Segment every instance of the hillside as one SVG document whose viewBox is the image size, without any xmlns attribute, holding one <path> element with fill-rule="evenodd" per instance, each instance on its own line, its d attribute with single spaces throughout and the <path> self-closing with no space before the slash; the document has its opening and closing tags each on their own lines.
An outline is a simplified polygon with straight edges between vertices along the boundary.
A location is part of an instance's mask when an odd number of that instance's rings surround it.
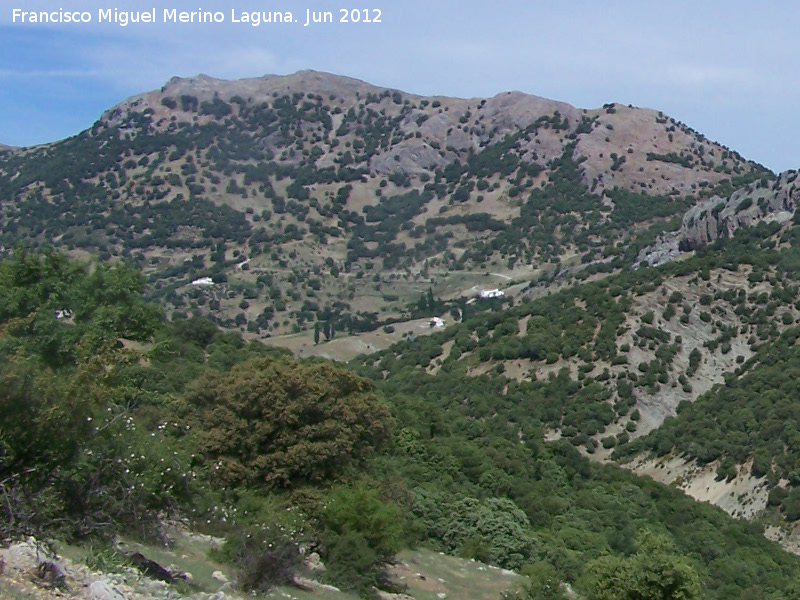
<svg viewBox="0 0 800 600">
<path fill-rule="evenodd" d="M 228 82 L 207 77 L 179 78 L 107 110 L 89 131 L 39 148 L 0 148 L 0 508 L 3 542 L 30 535 L 98 546 L 103 557 L 124 562 L 110 541 L 122 535 L 153 544 L 170 522 L 228 540 L 211 558 L 226 566 L 241 590 L 264 593 L 304 572 L 298 557 L 313 548 L 329 566 L 324 581 L 363 596 L 399 592 L 398 573 L 413 578 L 425 597 L 448 589 L 391 566 L 399 550 L 418 546 L 521 572 L 531 584 L 518 598 L 538 598 L 567 584 L 584 598 L 653 597 L 639 575 L 657 570 L 654 587 L 674 580 L 687 598 L 796 598 L 798 560 L 763 537 L 800 549 L 800 414 L 796 382 L 800 374 L 800 240 L 796 170 L 775 175 L 658 111 L 610 104 L 591 110 L 511 91 L 486 99 L 422 97 L 324 73 L 307 72 Z"/>
<path fill-rule="evenodd" d="M 89 131 L 54 145 L 0 152 L 0 247 L 11 248 L 22 239 L 36 247 L 53 244 L 79 254 L 131 260 L 149 275 L 149 293 L 177 314 L 207 314 L 225 327 L 267 337 L 312 329 L 315 322 L 330 323 L 335 331 L 358 332 L 410 316 L 409 307 L 431 288 L 437 296 L 452 297 L 549 276 L 565 268 L 598 263 L 618 269 L 714 190 L 726 193 L 752 179 L 773 175 L 662 113 L 612 104 L 591 111 L 514 91 L 487 99 L 425 98 L 328 74 L 305 71 L 289 76 L 223 82 L 204 76 L 171 80 L 163 88 L 130 99 L 107 111 Z M 190 285 L 209 276 L 215 285 Z"/>
<path fill-rule="evenodd" d="M 574 597 L 659 597 L 671 589 L 688 600 L 746 598 L 761 592 L 776 600 L 796 598 L 800 560 L 763 537 L 761 527 L 736 521 L 719 509 L 693 501 L 677 490 L 610 465 L 592 464 L 575 447 L 577 439 L 609 415 L 603 376 L 572 380 L 566 371 L 540 381 L 511 381 L 497 367 L 482 375 L 464 373 L 470 351 L 463 334 L 475 324 L 478 337 L 498 344 L 520 324 L 513 313 L 479 309 L 456 329 L 447 360 L 436 366 L 434 348 L 450 330 L 401 344 L 359 365 L 360 374 L 322 360 L 301 360 L 198 319 L 166 321 L 159 308 L 142 300 L 143 277 L 129 266 L 76 263 L 57 253 L 34 254 L 17 251 L 0 265 L 0 532 L 4 544 L 27 539 L 2 551 L 9 577 L 0 576 L 0 592 L 19 598 L 50 598 L 55 590 L 105 598 L 194 598 L 202 600 L 287 594 L 312 599 L 341 597 L 326 586 L 308 595 L 309 578 L 365 598 L 402 599 L 403 588 L 422 600 L 468 588 L 483 598 L 496 597 L 523 573 L 529 583 L 507 598 Z M 542 433 L 555 424 L 582 430 L 570 438 L 546 443 Z M 612 304 L 585 289 L 586 309 L 615 311 Z M 32 546 L 31 535 L 58 548 L 58 558 Z M 540 300 L 557 311 L 567 293 Z M 494 568 L 460 562 L 438 552 L 481 561 Z M 557 336 L 539 336 L 541 342 L 559 344 Z M 457 361 L 456 341 L 466 362 Z M 534 315 L 526 323 L 534 331 Z"/>
</svg>

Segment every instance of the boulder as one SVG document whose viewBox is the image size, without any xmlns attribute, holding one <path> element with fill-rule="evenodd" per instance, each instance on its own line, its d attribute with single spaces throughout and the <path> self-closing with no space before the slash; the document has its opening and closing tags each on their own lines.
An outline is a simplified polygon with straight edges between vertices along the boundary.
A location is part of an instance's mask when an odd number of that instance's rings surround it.
<svg viewBox="0 0 800 600">
<path fill-rule="evenodd" d="M 229 583 L 229 580 L 222 571 L 217 570 L 212 573 L 212 578 L 217 581 L 224 584 L 225 583 Z"/>
<path fill-rule="evenodd" d="M 124 596 L 120 593 L 105 579 L 101 579 L 93 582 L 88 589 L 88 596 L 93 600 L 126 600 Z"/>
</svg>

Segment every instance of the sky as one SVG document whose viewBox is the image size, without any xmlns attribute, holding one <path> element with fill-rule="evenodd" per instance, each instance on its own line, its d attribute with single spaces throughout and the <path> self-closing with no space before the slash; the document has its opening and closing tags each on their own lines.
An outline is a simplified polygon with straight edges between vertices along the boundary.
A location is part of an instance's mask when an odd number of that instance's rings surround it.
<svg viewBox="0 0 800 600">
<path fill-rule="evenodd" d="M 517 90 L 591 109 L 612 102 L 657 109 L 776 172 L 800 168 L 800 61 L 800 11 L 794 2 L 753 3 L 736 0 L 652 1 L 498 0 L 492 4 L 475 0 L 234 0 L 0 0 L 0 143 L 22 146 L 60 140 L 91 126 L 105 110 L 132 95 L 158 88 L 173 76 L 187 77 L 202 73 L 226 80 L 311 69 L 350 76 L 381 86 L 423 95 L 489 97 L 504 91 Z M 13 11 L 85 12 L 92 20 L 85 23 L 23 23 Z M 126 25 L 98 21 L 100 11 L 155 11 L 157 22 Z M 164 10 L 220 12 L 223 23 L 163 23 Z M 291 12 L 298 22 L 254 25 L 243 22 L 242 12 Z M 342 9 L 375 19 L 380 10 L 380 22 L 341 23 Z M 305 25 L 307 13 L 331 12 L 334 22 Z"/>
</svg>

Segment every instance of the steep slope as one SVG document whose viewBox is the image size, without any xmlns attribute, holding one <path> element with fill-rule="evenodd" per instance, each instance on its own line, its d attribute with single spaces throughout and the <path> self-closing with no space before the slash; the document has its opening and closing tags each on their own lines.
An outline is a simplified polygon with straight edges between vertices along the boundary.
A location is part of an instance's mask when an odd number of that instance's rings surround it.
<svg viewBox="0 0 800 600">
<path fill-rule="evenodd" d="M 591 266 L 576 274 L 581 283 L 556 288 L 541 281 L 521 290 L 512 309 L 490 304 L 457 305 L 463 321 L 440 333 L 406 342 L 361 360 L 378 376 L 410 378 L 413 371 L 477 379 L 494 391 L 493 401 L 465 395 L 465 403 L 477 420 L 482 412 L 516 425 L 532 419 L 544 427 L 546 440 L 566 440 L 596 461 L 618 460 L 635 471 L 681 488 L 695 498 L 716 504 L 736 517 L 769 519 L 772 524 L 793 527 L 800 516 L 797 391 L 795 382 L 800 375 L 797 340 L 800 335 L 800 231 L 795 227 L 793 175 L 790 171 L 768 185 L 761 180 L 725 199 L 713 197 L 682 220 L 685 226 L 693 214 L 720 223 L 720 234 L 656 268 L 645 266 L 618 274 L 595 273 Z M 770 535 L 792 545 L 794 537 L 774 533 Z"/>
<path fill-rule="evenodd" d="M 700 202 L 685 213 L 680 229 L 662 236 L 652 245 L 642 250 L 637 259 L 637 263 L 660 264 L 673 259 L 682 253 L 706 246 L 716 241 L 730 238 L 738 229 L 762 223 L 779 226 L 789 223 L 795 216 L 799 192 L 795 183 L 799 172 L 792 170 L 780 174 L 776 179 L 764 177 L 732 193 L 725 195 L 717 195 Z"/>
<path fill-rule="evenodd" d="M 171 80 L 163 88 L 130 99 L 107 111 L 91 129 L 62 143 L 0 153 L 0 246 L 11 248 L 20 240 L 131 260 L 151 273 L 151 293 L 179 316 L 189 313 L 211 314 L 222 325 L 268 336 L 308 330 L 315 322 L 328 323 L 337 331 L 369 331 L 390 319 L 406 318 L 408 305 L 432 288 L 441 296 L 457 296 L 486 283 L 489 272 L 524 282 L 570 267 L 598 262 L 618 269 L 661 232 L 677 227 L 676 218 L 714 189 L 731 189 L 748 180 L 772 174 L 659 112 L 610 104 L 593 111 L 512 91 L 488 99 L 424 98 L 328 74 L 305 71 L 289 76 L 225 82 L 204 76 Z M 214 285 L 189 284 L 210 276 Z"/>
</svg>

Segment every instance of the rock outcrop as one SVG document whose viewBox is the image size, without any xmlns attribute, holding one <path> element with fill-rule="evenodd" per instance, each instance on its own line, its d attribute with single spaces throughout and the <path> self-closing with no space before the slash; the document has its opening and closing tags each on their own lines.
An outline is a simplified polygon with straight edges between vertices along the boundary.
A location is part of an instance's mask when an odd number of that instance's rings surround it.
<svg viewBox="0 0 800 600">
<path fill-rule="evenodd" d="M 721 239 L 731 238 L 737 230 L 763 223 L 786 223 L 794 219 L 800 193 L 797 181 L 798 171 L 791 170 L 783 173 L 773 180 L 764 177 L 726 198 L 714 196 L 697 204 L 686 212 L 680 230 L 661 236 L 656 243 L 644 249 L 637 258 L 637 264 L 659 265 L 674 259 L 681 254 L 700 248 Z"/>
</svg>

